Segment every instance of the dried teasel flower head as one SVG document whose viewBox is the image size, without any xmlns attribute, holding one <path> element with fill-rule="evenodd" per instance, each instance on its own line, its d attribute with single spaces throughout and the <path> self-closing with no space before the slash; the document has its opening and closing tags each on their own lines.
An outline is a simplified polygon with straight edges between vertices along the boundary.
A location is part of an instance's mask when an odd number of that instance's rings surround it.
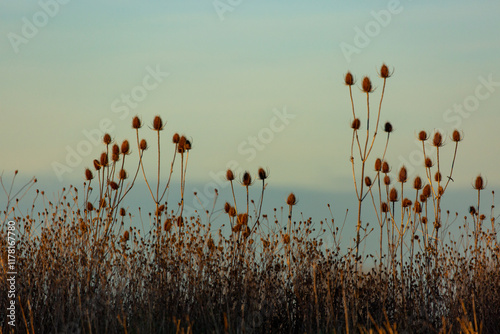
<svg viewBox="0 0 500 334">
<path fill-rule="evenodd" d="M 104 133 L 103 140 L 104 144 L 109 145 L 112 141 L 111 137 L 107 132 L 105 135 Z"/>
<path fill-rule="evenodd" d="M 112 190 L 117 190 L 119 187 L 117 183 L 113 181 L 109 182 L 109 185 Z"/>
<path fill-rule="evenodd" d="M 124 180 L 128 178 L 128 176 L 127 172 L 123 169 L 121 169 L 119 173 L 119 178 L 120 180 Z"/>
<path fill-rule="evenodd" d="M 175 133 L 172 138 L 172 142 L 175 144 L 178 144 L 180 139 L 180 135 L 177 133 Z"/>
<path fill-rule="evenodd" d="M 158 115 L 157 114 L 154 118 L 153 123 L 153 128 L 155 131 L 159 131 L 163 130 L 163 126 L 164 127 L 162 118 Z"/>
<path fill-rule="evenodd" d="M 138 130 L 136 129 L 140 129 L 142 127 L 142 123 L 139 117 L 137 116 L 135 116 L 132 121 L 132 128 Z"/>
<path fill-rule="evenodd" d="M 96 159 L 94 159 L 93 162 L 94 168 L 98 171 L 100 170 L 101 166 L 98 160 Z"/>
<path fill-rule="evenodd" d="M 364 180 L 365 181 L 365 185 L 368 187 L 370 187 L 372 185 L 372 181 L 370 177 L 368 176 L 366 176 Z"/>
<path fill-rule="evenodd" d="M 444 146 L 443 145 L 443 138 L 442 134 L 438 131 L 436 131 L 433 138 L 433 146 L 438 147 Z"/>
<path fill-rule="evenodd" d="M 148 147 L 147 142 L 145 139 L 142 139 L 140 142 L 139 146 L 140 150 L 144 151 L 147 150 Z"/>
<path fill-rule="evenodd" d="M 371 81 L 368 77 L 364 77 L 362 83 L 362 88 L 363 92 L 368 93 L 369 93 L 373 92 Z"/>
<path fill-rule="evenodd" d="M 396 189 L 395 188 L 391 188 L 389 195 L 389 198 L 390 202 L 397 202 L 398 200 L 398 193 Z"/>
<path fill-rule="evenodd" d="M 384 63 L 381 67 L 380 72 L 380 77 L 385 78 L 383 79 L 389 78 L 392 74 L 389 70 L 388 66 Z"/>
<path fill-rule="evenodd" d="M 382 165 L 382 160 L 379 158 L 377 158 L 375 162 L 375 166 L 374 167 L 375 171 L 377 171 L 377 172 L 381 171 Z"/>
<path fill-rule="evenodd" d="M 296 197 L 294 193 L 290 193 L 288 197 L 287 196 L 287 200 L 286 203 L 291 206 L 293 206 L 297 204 L 297 200 Z"/>
<path fill-rule="evenodd" d="M 102 152 L 104 153 L 101 153 L 100 160 L 99 162 L 101 166 L 107 166 L 108 164 L 108 154 L 106 152 Z"/>
<path fill-rule="evenodd" d="M 120 152 L 120 148 L 117 144 L 113 144 L 112 149 L 112 154 L 114 155 L 118 155 Z"/>
<path fill-rule="evenodd" d="M 351 86 L 355 83 L 355 81 L 352 74 L 349 72 L 347 72 L 345 76 L 345 79 L 344 80 L 346 85 Z"/>
<path fill-rule="evenodd" d="M 389 175 L 385 175 L 384 178 L 384 184 L 388 186 L 389 185 L 391 184 L 391 179 Z"/>
<path fill-rule="evenodd" d="M 128 241 L 129 239 L 129 232 L 127 229 L 124 233 L 123 238 L 124 241 Z"/>
<path fill-rule="evenodd" d="M 398 179 L 399 182 L 403 183 L 407 182 L 407 170 L 405 166 L 403 165 L 400 170 L 399 172 Z"/>
<path fill-rule="evenodd" d="M 418 176 L 416 176 L 414 180 L 414 184 L 413 185 L 414 189 L 418 190 L 422 189 L 422 179 Z"/>
<path fill-rule="evenodd" d="M 402 204 L 404 208 L 409 207 L 412 205 L 412 201 L 410 199 L 406 198 L 404 198 Z"/>
<path fill-rule="evenodd" d="M 124 140 L 122 143 L 121 148 L 121 153 L 125 155 L 129 154 L 130 152 L 130 147 L 129 142 L 128 140 Z"/>
<path fill-rule="evenodd" d="M 381 205 L 381 212 L 385 213 L 389 212 L 389 205 L 385 202 L 384 201 Z"/>
<path fill-rule="evenodd" d="M 227 213 L 228 214 L 231 208 L 231 207 L 230 203 L 226 202 L 224 206 L 224 210 L 226 214 Z"/>
<path fill-rule="evenodd" d="M 418 135 L 418 139 L 421 141 L 426 141 L 428 139 L 428 135 L 426 131 L 422 130 L 423 131 L 420 131 Z"/>
<path fill-rule="evenodd" d="M 426 184 L 423 189 L 422 192 L 423 195 L 428 198 L 431 196 L 431 186 L 428 184 Z"/>
<path fill-rule="evenodd" d="M 94 177 L 93 173 L 92 172 L 89 168 L 86 168 L 85 173 L 86 180 L 89 181 L 93 179 Z"/>
<path fill-rule="evenodd" d="M 440 172 L 436 172 L 434 176 L 435 181 L 438 182 L 442 181 L 442 174 Z"/>
<path fill-rule="evenodd" d="M 485 183 L 483 177 L 480 175 L 478 175 L 475 180 L 473 187 L 474 189 L 479 191 L 485 189 Z"/>
<path fill-rule="evenodd" d="M 121 207 L 123 208 L 120 208 L 120 216 L 124 217 L 126 215 L 126 211 L 125 208 Z"/>
<path fill-rule="evenodd" d="M 355 118 L 352 122 L 351 124 L 351 128 L 354 130 L 359 130 L 360 126 L 361 126 L 361 122 L 359 118 Z"/>
<path fill-rule="evenodd" d="M 385 175 L 386 174 L 390 172 L 390 168 L 388 163 L 385 160 L 382 165 L 382 171 Z"/>
<path fill-rule="evenodd" d="M 264 180 L 268 178 L 268 176 L 269 172 L 265 170 L 265 169 L 261 167 L 258 171 L 258 175 L 260 180 Z"/>
<path fill-rule="evenodd" d="M 386 122 L 384 125 L 384 132 L 388 133 L 389 135 L 393 130 L 393 128 L 391 123 L 390 122 Z"/>
<path fill-rule="evenodd" d="M 247 171 L 245 171 L 242 177 L 242 178 L 241 182 L 243 186 L 247 187 L 251 185 L 252 183 L 252 179 L 250 173 Z"/>
<path fill-rule="evenodd" d="M 454 130 L 451 137 L 452 141 L 456 142 L 457 143 L 463 140 L 463 134 L 458 131 L 459 130 Z"/>
<path fill-rule="evenodd" d="M 426 158 L 424 162 L 424 166 L 427 168 L 430 168 L 434 166 L 434 164 L 432 160 L 430 159 L 432 158 Z"/>
<path fill-rule="evenodd" d="M 226 179 L 229 181 L 233 181 L 235 178 L 235 176 L 232 170 L 230 169 L 229 168 L 226 172 Z"/>
</svg>

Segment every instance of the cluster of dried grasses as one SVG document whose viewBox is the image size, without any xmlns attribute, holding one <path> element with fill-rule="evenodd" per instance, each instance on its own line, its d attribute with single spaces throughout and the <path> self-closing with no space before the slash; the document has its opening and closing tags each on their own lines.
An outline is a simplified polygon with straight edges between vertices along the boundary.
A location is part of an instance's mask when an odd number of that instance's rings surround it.
<svg viewBox="0 0 500 334">
<path fill-rule="evenodd" d="M 486 183 L 480 175 L 473 186 L 478 195 L 477 204 L 470 207 L 470 217 L 463 219 L 458 237 L 446 232 L 453 217 L 443 214 L 441 202 L 451 179 L 461 133 L 455 130 L 449 139 L 454 143 L 453 161 L 446 176 L 440 158 L 445 137 L 439 131 L 430 136 L 424 131 L 419 133 L 425 162 L 423 179 L 416 176 L 411 187 L 404 165 L 393 178 L 385 154 L 392 126 L 389 122 L 383 126 L 387 139 L 383 154 L 374 161 L 373 177 L 368 176 L 368 161 L 377 133 L 386 81 L 391 74 L 385 64 L 379 72 L 384 82 L 374 132 L 370 132 L 370 96 L 373 91 L 369 77 L 363 79 L 361 88 L 367 98 L 366 138 L 361 140 L 361 121 L 356 112 L 352 95 L 353 77 L 349 72 L 344 79 L 350 93 L 353 111 L 351 157 L 354 184 L 358 201 L 355 247 L 344 249 L 340 247 L 342 227 L 333 220 L 317 222 L 296 220 L 292 213 L 298 201 L 293 193 L 287 197 L 288 219 L 282 222 L 277 214 L 269 216 L 261 212 L 269 172 L 261 168 L 256 172 L 261 185 L 260 198 L 255 202 L 251 201 L 248 188 L 256 184 L 249 172 L 239 176 L 229 169 L 225 177 L 231 185 L 233 200 L 223 205 L 231 229 L 213 228 L 211 216 L 186 217 L 183 213 L 187 166 L 191 143 L 185 136 L 173 135 L 173 158 L 166 168 L 161 164 L 163 120 L 156 115 L 151 126 L 157 137 L 155 145 L 157 167 L 153 178 L 144 166 L 148 142 L 140 138 L 141 120 L 136 116 L 131 124 L 136 133 L 137 161 L 130 161 L 131 147 L 127 139 L 118 146 L 108 134 L 103 139 L 105 150 L 86 172 L 82 191 L 72 186 L 52 200 L 38 189 L 30 210 L 21 210 L 19 199 L 32 190 L 36 180 L 32 180 L 17 193 L 4 187 L 8 201 L 0 217 L 1 274 L 6 274 L 6 221 L 15 219 L 18 233 L 17 255 L 18 269 L 17 288 L 19 320 L 15 331 L 32 333 L 179 332 L 253 333 L 268 332 L 398 332 L 495 332 L 500 316 L 500 251 L 497 241 L 493 208 L 490 214 L 491 225 L 486 224 L 486 215 L 480 212 L 480 197 Z M 141 173 L 152 200 L 152 212 L 145 215 L 124 208 L 123 203 Z M 362 202 L 370 199 L 379 224 L 379 249 L 371 254 L 360 251 L 371 230 L 361 219 Z M 172 207 L 167 200 L 175 168 L 179 170 L 180 202 Z M 247 195 L 244 203 L 237 203 L 234 184 L 238 180 Z M 1 318 L 0 334 L 12 330 Z M 5 310 L 7 295 L 0 294 L 0 307 Z M 0 290 L 4 291 L 6 280 L 1 278 Z M 432 157 L 427 144 L 435 149 Z M 359 151 L 359 162 L 353 157 Z"/>
</svg>

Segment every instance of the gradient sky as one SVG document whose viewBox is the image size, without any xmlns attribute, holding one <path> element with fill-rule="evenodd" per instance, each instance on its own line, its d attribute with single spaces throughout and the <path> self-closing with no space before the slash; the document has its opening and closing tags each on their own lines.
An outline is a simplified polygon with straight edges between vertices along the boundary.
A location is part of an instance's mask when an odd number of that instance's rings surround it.
<svg viewBox="0 0 500 334">
<path fill-rule="evenodd" d="M 351 167 L 349 163 L 352 115 L 347 88 L 343 85 L 343 75 L 350 69 L 360 83 L 364 75 L 370 76 L 376 89 L 372 96 L 374 109 L 380 95 L 382 82 L 376 75 L 383 61 L 394 69 L 394 75 L 388 80 L 381 121 L 391 121 L 395 129 L 389 145 L 388 159 L 395 171 L 419 152 L 414 135 L 420 130 L 442 129 L 449 136 L 456 126 L 465 133 L 465 139 L 459 147 L 455 176 L 457 186 L 468 187 L 479 172 L 486 176 L 490 190 L 500 185 L 500 20 L 500 1 L 355 1 L 221 1 L 226 11 L 218 14 L 213 1 L 68 1 L 64 4 L 51 0 L 34 1 L 6 0 L 0 3 L 0 145 L 1 169 L 7 172 L 17 169 L 55 183 L 60 182 L 53 169 L 54 162 L 67 165 L 68 148 L 73 151 L 87 139 L 84 132 L 98 129 L 102 120 L 108 119 L 114 128 L 111 134 L 118 142 L 135 137 L 130 120 L 137 113 L 148 125 L 157 113 L 167 122 L 164 134 L 165 163 L 172 154 L 171 136 L 175 132 L 187 135 L 193 142 L 187 180 L 203 184 L 210 181 L 211 175 L 223 172 L 230 161 L 255 173 L 260 165 L 270 169 L 272 185 L 341 191 L 352 190 Z M 122 96 L 139 91 L 146 77 L 156 69 L 170 74 L 157 82 L 147 81 L 152 88 L 133 109 L 121 101 Z M 83 181 L 83 171 L 104 148 L 92 144 L 92 152 L 63 175 L 61 185 Z M 258 137 L 260 133 L 266 140 L 255 155 L 251 153 L 249 136 Z M 354 92 L 358 113 L 364 121 L 364 98 L 357 87 Z M 272 118 L 284 109 L 295 118 L 283 123 Z M 448 166 L 453 147 L 449 138 L 441 162 Z M 357 47 L 357 52 L 345 57 L 341 45 Z M 373 153 L 373 159 L 382 152 L 382 134 Z M 464 106 L 463 116 L 453 109 L 455 105 Z M 37 33 L 30 32 L 29 25 L 38 22 Z M 371 36 L 364 40 L 358 34 L 368 30 Z M 43 13 L 42 6 L 54 11 L 51 16 Z M 144 127 L 144 136 L 152 140 L 152 133 Z M 156 160 L 151 149 L 148 160 Z M 271 134 L 266 128 L 281 129 Z M 488 87 L 483 81 L 494 81 Z"/>
</svg>

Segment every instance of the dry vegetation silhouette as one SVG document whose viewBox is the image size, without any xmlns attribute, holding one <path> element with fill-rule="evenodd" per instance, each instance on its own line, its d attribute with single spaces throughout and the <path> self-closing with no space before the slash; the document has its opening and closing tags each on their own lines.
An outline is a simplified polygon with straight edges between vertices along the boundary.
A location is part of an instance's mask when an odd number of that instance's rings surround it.
<svg viewBox="0 0 500 334">
<path fill-rule="evenodd" d="M 274 210 L 274 216 L 261 212 L 270 171 L 260 168 L 254 178 L 249 171 L 237 176 L 229 169 L 225 175 L 230 185 L 232 200 L 223 204 L 215 200 L 211 211 L 191 217 L 183 214 L 187 170 L 192 144 L 184 135 L 173 134 L 170 146 L 165 147 L 165 124 L 159 115 L 146 127 L 138 116 L 132 119 L 135 145 L 124 139 L 119 145 L 108 133 L 103 137 L 104 151 L 84 173 L 83 188 L 71 186 L 62 190 L 55 199 L 35 187 L 36 178 L 20 187 L 15 186 L 16 173 L 10 182 L 0 177 L 7 200 L 0 215 L 1 272 L 0 291 L 7 291 L 7 222 L 16 221 L 17 245 L 17 326 L 13 330 L 2 315 L 0 333 L 277 333 L 391 333 L 402 332 L 425 333 L 492 333 L 498 330 L 500 315 L 500 251 L 495 230 L 494 206 L 485 210 L 480 199 L 485 190 L 485 179 L 477 175 L 471 191 L 477 192 L 477 202 L 470 206 L 469 217 L 452 216 L 440 205 L 451 183 L 455 160 L 463 135 L 456 129 L 448 139 L 443 133 L 422 131 L 417 135 L 422 144 L 422 175 L 410 180 L 404 165 L 394 174 L 385 158 L 392 127 L 391 123 L 379 124 L 386 85 L 392 74 L 385 64 L 378 73 L 383 85 L 376 109 L 371 108 L 374 91 L 369 77 L 362 78 L 360 89 L 366 100 L 359 109 L 352 94 L 356 84 L 351 72 L 345 75 L 352 111 L 351 163 L 354 188 L 358 203 L 358 218 L 340 224 L 334 219 L 317 222 L 296 219 L 292 211 L 299 203 L 293 192 L 283 199 L 289 214 L 284 222 Z M 123 207 L 124 200 L 133 190 L 138 178 L 147 184 L 147 195 L 151 198 L 150 212 Z M 354 248 L 339 247 L 343 229 L 355 229 Z M 227 228 L 214 228 L 211 212 L 222 206 Z M 374 229 L 362 221 L 362 207 L 375 213 L 379 225 Z M 386 133 L 384 150 L 375 158 L 374 146 L 380 128 Z M 367 239 L 379 237 L 379 244 L 373 252 L 364 251 Z M 156 134 L 155 143 L 150 146 L 142 136 L 147 127 Z M 145 159 L 157 160 L 154 174 L 145 167 Z M 454 220 L 460 225 L 458 236 L 449 232 L 448 228 Z M 169 191 L 178 191 L 179 203 L 168 202 Z M 28 211 L 19 204 L 35 194 Z M 0 299 L 2 314 L 8 302 L 7 295 L 2 293 Z M 451 156 L 451 166 L 442 166 L 442 154 Z M 249 187 L 258 187 L 258 200 L 250 197 Z M 180 189 L 171 189 L 172 177 L 179 179 Z M 173 155 L 169 164 L 162 163 L 165 154 Z M 243 195 L 245 200 L 238 203 L 236 194 Z M 444 150 L 446 140 L 450 143 L 451 151 Z"/>
</svg>

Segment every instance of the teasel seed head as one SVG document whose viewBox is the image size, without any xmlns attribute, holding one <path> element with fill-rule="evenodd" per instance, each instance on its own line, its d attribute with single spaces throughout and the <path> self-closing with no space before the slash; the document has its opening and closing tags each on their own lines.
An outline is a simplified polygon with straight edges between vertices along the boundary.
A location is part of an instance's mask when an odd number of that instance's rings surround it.
<svg viewBox="0 0 500 334">
<path fill-rule="evenodd" d="M 388 134 L 392 132 L 393 130 L 392 124 L 390 122 L 386 122 L 384 125 L 384 132 L 388 133 Z"/>
<path fill-rule="evenodd" d="M 385 175 L 386 174 L 390 172 L 390 168 L 388 163 L 385 160 L 382 164 L 382 171 Z"/>
<path fill-rule="evenodd" d="M 444 188 L 441 186 L 439 186 L 438 189 L 438 193 L 441 197 L 444 193 Z"/>
<path fill-rule="evenodd" d="M 120 180 L 124 180 L 128 178 L 128 175 L 126 171 L 127 170 L 121 169 L 119 173 L 119 178 Z"/>
<path fill-rule="evenodd" d="M 86 180 L 89 181 L 93 179 L 94 177 L 94 176 L 90 169 L 86 168 L 85 173 Z"/>
<path fill-rule="evenodd" d="M 420 141 L 426 141 L 428 139 L 428 135 L 426 131 L 422 130 L 421 132 L 420 130 L 418 137 Z"/>
<path fill-rule="evenodd" d="M 231 207 L 228 213 L 230 217 L 235 217 L 237 214 L 235 207 Z"/>
<path fill-rule="evenodd" d="M 119 188 L 117 183 L 113 181 L 112 180 L 109 184 L 110 188 L 113 190 L 117 190 Z"/>
<path fill-rule="evenodd" d="M 345 84 L 349 86 L 352 86 L 355 82 L 353 76 L 350 72 L 347 72 L 345 76 Z"/>
<path fill-rule="evenodd" d="M 114 154 L 118 155 L 120 153 L 120 149 L 118 145 L 117 144 L 113 144 L 112 149 L 112 154 Z"/>
<path fill-rule="evenodd" d="M 186 138 L 185 146 L 184 144 L 184 149 L 187 151 L 191 150 L 192 146 L 191 141 L 187 139 Z"/>
<path fill-rule="evenodd" d="M 93 211 L 94 208 L 92 203 L 91 202 L 87 202 L 87 210 L 89 211 Z"/>
<path fill-rule="evenodd" d="M 139 148 L 140 146 L 140 150 L 144 151 L 147 150 L 148 147 L 147 142 L 145 139 L 143 139 L 140 141 Z"/>
<path fill-rule="evenodd" d="M 230 203 L 226 202 L 224 206 L 224 210 L 226 214 L 227 213 L 228 214 L 231 208 L 231 207 Z"/>
<path fill-rule="evenodd" d="M 102 198 L 100 202 L 100 208 L 106 208 L 107 204 L 106 200 L 103 198 Z"/>
<path fill-rule="evenodd" d="M 442 174 L 440 172 L 436 172 L 434 178 L 436 182 L 440 182 L 442 179 Z"/>
<path fill-rule="evenodd" d="M 137 116 L 135 116 L 132 121 L 132 128 L 135 129 L 140 129 L 142 127 L 142 123 L 139 117 Z"/>
<path fill-rule="evenodd" d="M 383 79 L 389 78 L 392 74 L 389 70 L 388 66 L 384 63 L 381 67 L 380 72 L 380 77 L 385 78 Z"/>
<path fill-rule="evenodd" d="M 185 151 L 186 140 L 187 140 L 185 136 L 184 135 L 180 137 L 179 142 L 177 146 L 178 152 L 179 153 L 183 154 Z"/>
<path fill-rule="evenodd" d="M 428 184 L 426 184 L 423 189 L 422 192 L 422 194 L 428 198 L 431 196 L 431 186 Z"/>
<path fill-rule="evenodd" d="M 247 225 L 248 223 L 248 214 L 246 213 L 241 213 L 243 214 L 239 214 L 237 219 L 238 223 L 238 224 L 243 225 Z"/>
<path fill-rule="evenodd" d="M 428 222 L 428 221 L 427 217 L 423 216 L 425 217 L 422 217 L 422 222 L 425 226 Z"/>
<path fill-rule="evenodd" d="M 402 183 L 406 183 L 407 181 L 407 170 L 405 166 L 403 165 L 400 170 L 399 173 L 398 177 L 398 181 Z"/>
<path fill-rule="evenodd" d="M 101 167 L 101 166 L 98 160 L 96 159 L 94 159 L 93 162 L 94 168 L 97 170 L 95 171 L 99 171 Z"/>
<path fill-rule="evenodd" d="M 360 119 L 359 118 L 355 118 L 352 122 L 351 127 L 353 130 L 359 130 L 359 129 L 361 125 Z"/>
<path fill-rule="evenodd" d="M 476 215 L 476 210 L 474 206 L 470 206 L 469 208 L 469 212 L 472 216 Z"/>
<path fill-rule="evenodd" d="M 286 202 L 289 206 L 293 206 L 297 204 L 297 200 L 295 195 L 294 193 L 290 193 L 288 197 Z"/>
<path fill-rule="evenodd" d="M 164 230 L 167 232 L 169 232 L 172 226 L 172 219 L 168 218 L 167 218 L 164 223 Z"/>
<path fill-rule="evenodd" d="M 384 178 L 384 184 L 387 186 L 391 184 L 391 179 L 389 175 L 385 175 Z"/>
<path fill-rule="evenodd" d="M 128 241 L 129 239 L 129 232 L 127 229 L 124 233 L 123 238 L 124 241 Z"/>
<path fill-rule="evenodd" d="M 441 223 L 435 221 L 433 224 L 435 229 L 438 230 L 441 228 Z"/>
<path fill-rule="evenodd" d="M 177 133 L 175 133 L 172 138 L 172 142 L 175 144 L 178 144 L 180 139 L 180 135 Z"/>
<path fill-rule="evenodd" d="M 434 135 L 433 142 L 433 146 L 438 147 L 444 146 L 443 145 L 443 138 L 441 133 L 437 131 Z"/>
<path fill-rule="evenodd" d="M 463 140 L 463 134 L 458 131 L 459 130 L 454 130 L 452 134 L 452 141 L 457 142 L 457 143 Z"/>
<path fill-rule="evenodd" d="M 103 165 L 103 167 L 108 165 L 108 154 L 106 152 L 102 152 L 104 153 L 101 153 L 100 160 L 99 162 L 102 167 Z"/>
<path fill-rule="evenodd" d="M 242 177 L 242 182 L 241 180 L 242 185 L 247 187 L 251 185 L 252 183 L 252 179 L 250 173 L 247 171 L 245 171 Z"/>
<path fill-rule="evenodd" d="M 372 85 L 370 79 L 368 77 L 364 77 L 363 80 L 362 85 L 362 89 L 365 93 L 369 93 L 373 92 Z"/>
<path fill-rule="evenodd" d="M 120 216 L 124 217 L 126 215 L 126 211 L 125 208 L 121 207 L 123 208 L 120 208 Z"/>
<path fill-rule="evenodd" d="M 393 187 L 393 189 L 392 187 L 389 194 L 389 198 L 390 202 L 397 202 L 398 200 L 398 194 L 397 190 Z"/>
<path fill-rule="evenodd" d="M 117 154 L 113 153 L 112 156 L 112 161 L 115 162 L 119 161 L 120 157 L 119 158 L 119 154 Z"/>
<path fill-rule="evenodd" d="M 104 144 L 109 145 L 112 141 L 111 137 L 107 132 L 105 135 L 104 133 L 103 140 Z"/>
<path fill-rule="evenodd" d="M 430 168 L 434 166 L 433 161 L 432 162 L 431 158 L 426 158 L 424 162 L 424 166 L 427 168 Z"/>
<path fill-rule="evenodd" d="M 414 210 L 416 213 L 420 213 L 422 212 L 422 208 L 420 202 L 418 202 L 418 201 L 414 203 Z"/>
<path fill-rule="evenodd" d="M 389 205 L 385 202 L 384 201 L 381 205 L 381 212 L 385 213 L 389 212 Z"/>
<path fill-rule="evenodd" d="M 261 167 L 258 171 L 258 175 L 260 180 L 264 180 L 268 178 L 268 173 L 265 169 Z"/>
<path fill-rule="evenodd" d="M 405 198 L 404 197 L 403 202 L 402 204 L 404 208 L 409 207 L 413 204 L 411 200 L 407 198 Z"/>
<path fill-rule="evenodd" d="M 414 189 L 418 190 L 422 189 L 422 181 L 420 177 L 418 176 L 416 176 L 414 180 L 414 186 L 413 184 Z"/>
<path fill-rule="evenodd" d="M 122 143 L 121 148 L 121 153 L 125 155 L 129 154 L 130 152 L 130 145 L 128 140 L 124 140 Z"/>
<path fill-rule="evenodd" d="M 364 180 L 365 181 L 365 185 L 368 187 L 370 187 L 372 185 L 372 181 L 370 177 L 368 176 L 366 176 Z"/>
<path fill-rule="evenodd" d="M 375 171 L 380 172 L 382 167 L 382 160 L 379 158 L 377 158 L 375 162 Z"/>
<path fill-rule="evenodd" d="M 485 220 L 486 216 L 483 214 L 482 213 L 479 217 L 479 218 L 481 221 Z"/>
<path fill-rule="evenodd" d="M 473 188 L 476 190 L 480 190 L 478 191 L 485 189 L 485 183 L 483 177 L 480 175 L 478 175 L 475 180 L 475 182 Z"/>
<path fill-rule="evenodd" d="M 164 125 L 163 124 L 162 118 L 158 115 L 157 114 L 154 118 L 153 123 L 153 128 L 155 131 L 159 131 L 163 130 Z"/>
<path fill-rule="evenodd" d="M 226 172 L 226 179 L 229 181 L 233 181 L 235 178 L 233 171 L 230 169 L 229 168 Z"/>
<path fill-rule="evenodd" d="M 425 203 L 427 200 L 427 196 L 426 196 L 422 193 L 421 195 L 420 193 L 419 199 L 420 197 L 420 202 Z"/>
</svg>

